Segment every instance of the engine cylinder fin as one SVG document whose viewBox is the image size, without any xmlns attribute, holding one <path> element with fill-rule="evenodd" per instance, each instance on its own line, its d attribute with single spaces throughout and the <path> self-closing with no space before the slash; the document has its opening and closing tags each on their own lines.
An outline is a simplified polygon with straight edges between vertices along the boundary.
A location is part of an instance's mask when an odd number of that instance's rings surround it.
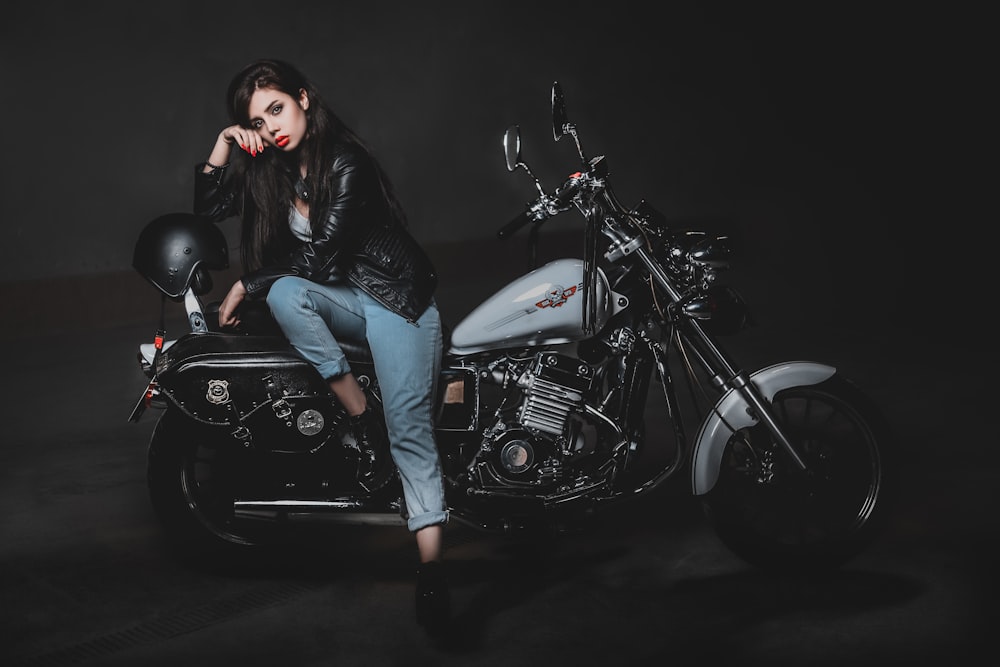
<svg viewBox="0 0 1000 667">
<path fill-rule="evenodd" d="M 540 408 L 547 408 L 551 410 L 558 410 L 563 409 L 567 406 L 572 406 L 577 404 L 574 402 L 555 400 L 542 396 L 530 395 L 527 400 Z"/>
<path fill-rule="evenodd" d="M 536 377 L 530 384 L 529 382 L 531 392 L 540 396 L 546 396 L 553 399 L 570 401 L 575 403 L 583 398 L 579 392 L 573 391 Z"/>
<path fill-rule="evenodd" d="M 554 435 L 561 435 L 570 413 L 582 403 L 582 394 L 536 376 L 533 376 L 526 384 L 526 397 L 519 418 L 522 424 L 530 428 Z"/>
<path fill-rule="evenodd" d="M 534 401 L 529 401 L 527 410 L 534 416 L 540 418 L 548 417 L 557 419 L 564 418 L 568 413 L 571 406 L 557 406 L 540 404 Z"/>
</svg>

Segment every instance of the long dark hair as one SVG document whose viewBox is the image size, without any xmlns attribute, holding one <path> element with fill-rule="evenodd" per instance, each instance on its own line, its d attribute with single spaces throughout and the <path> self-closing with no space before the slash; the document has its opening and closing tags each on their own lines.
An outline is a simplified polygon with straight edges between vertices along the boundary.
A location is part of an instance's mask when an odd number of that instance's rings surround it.
<svg viewBox="0 0 1000 667">
<path fill-rule="evenodd" d="M 388 209 L 399 224 L 406 226 L 407 220 L 390 181 L 365 142 L 330 109 L 312 82 L 294 66 L 281 60 L 263 59 L 247 65 L 231 79 L 226 96 L 229 115 L 233 122 L 245 127 L 251 126 L 248 111 L 251 96 L 259 89 L 279 90 L 297 100 L 304 89 L 311 103 L 306 110 L 307 132 L 294 159 L 281 151 L 270 149 L 251 159 L 240 151 L 234 152 L 234 166 L 243 177 L 241 259 L 245 270 L 255 270 L 284 255 L 294 241 L 288 227 L 289 208 L 294 196 L 294 183 L 299 177 L 299 161 L 307 166 L 307 188 L 310 193 L 310 223 L 314 233 L 323 223 L 332 194 L 326 176 L 339 151 L 352 146 L 361 149 L 372 159 Z"/>
</svg>

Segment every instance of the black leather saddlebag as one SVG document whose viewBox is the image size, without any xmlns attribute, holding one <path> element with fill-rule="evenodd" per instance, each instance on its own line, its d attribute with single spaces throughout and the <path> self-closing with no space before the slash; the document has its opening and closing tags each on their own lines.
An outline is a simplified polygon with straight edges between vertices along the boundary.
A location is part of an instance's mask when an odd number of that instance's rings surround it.
<svg viewBox="0 0 1000 667">
<path fill-rule="evenodd" d="M 191 419 L 201 423 L 226 429 L 232 437 L 251 447 L 275 451 L 313 451 L 325 444 L 345 420 L 345 412 L 330 390 L 326 381 L 280 337 L 208 333 L 183 336 L 162 353 L 157 363 L 157 376 L 161 392 Z M 342 344 L 348 354 L 353 371 L 365 387 L 375 377 L 367 347 Z"/>
</svg>

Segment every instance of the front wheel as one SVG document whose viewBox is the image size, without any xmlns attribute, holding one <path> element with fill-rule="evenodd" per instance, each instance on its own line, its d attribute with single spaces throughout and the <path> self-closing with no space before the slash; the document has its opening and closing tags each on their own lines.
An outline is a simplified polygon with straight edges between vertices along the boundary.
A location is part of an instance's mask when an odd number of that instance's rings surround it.
<svg viewBox="0 0 1000 667">
<path fill-rule="evenodd" d="M 759 568 L 789 570 L 811 570 L 838 567 L 862 551 L 878 533 L 887 511 L 887 458 L 891 444 L 890 430 L 879 410 L 853 383 L 836 375 L 820 384 L 788 388 L 777 393 L 772 401 L 773 413 L 808 468 L 803 472 L 761 423 L 732 434 L 723 455 L 718 483 L 704 498 L 705 511 L 721 540 L 737 555 Z"/>
</svg>

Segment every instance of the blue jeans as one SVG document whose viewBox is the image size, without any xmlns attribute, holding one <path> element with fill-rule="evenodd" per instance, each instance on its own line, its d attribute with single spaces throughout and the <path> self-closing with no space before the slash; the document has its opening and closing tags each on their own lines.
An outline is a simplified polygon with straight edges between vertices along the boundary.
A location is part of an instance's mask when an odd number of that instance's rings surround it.
<svg viewBox="0 0 1000 667">
<path fill-rule="evenodd" d="M 414 326 L 356 287 L 348 285 L 323 285 L 298 277 L 282 277 L 273 284 L 267 296 L 267 304 L 291 345 L 328 380 L 352 371 L 336 337 L 367 341 L 372 353 L 381 389 L 391 454 L 400 474 L 407 513 L 407 526 L 410 531 L 448 522 L 448 515 L 444 495 L 443 476 L 433 428 L 433 406 L 441 361 L 442 331 L 438 310 L 433 301 Z"/>
</svg>

